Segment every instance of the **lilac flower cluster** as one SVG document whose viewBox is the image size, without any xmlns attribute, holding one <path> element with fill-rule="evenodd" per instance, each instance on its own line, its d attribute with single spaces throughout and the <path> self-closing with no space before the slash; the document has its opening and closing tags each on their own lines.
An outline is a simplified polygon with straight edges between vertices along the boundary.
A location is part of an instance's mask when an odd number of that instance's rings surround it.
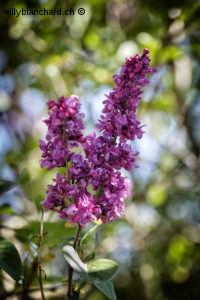
<svg viewBox="0 0 200 300">
<path fill-rule="evenodd" d="M 41 167 L 46 167 L 50 170 L 56 167 L 65 167 L 66 171 L 64 175 L 58 173 L 55 179 L 53 179 L 54 184 L 48 185 L 47 196 L 42 202 L 45 208 L 57 212 L 61 218 L 65 219 L 70 223 L 85 226 L 91 221 L 97 221 L 108 222 L 120 217 L 124 210 L 124 204 L 123 200 L 130 195 L 130 184 L 127 178 L 121 175 L 120 169 L 131 170 L 135 165 L 135 157 L 139 154 L 127 143 L 137 138 L 141 138 L 143 134 L 142 126 L 136 118 L 136 109 L 140 101 L 142 92 L 142 87 L 148 83 L 147 74 L 152 74 L 155 70 L 149 67 L 150 60 L 148 56 L 148 50 L 144 49 L 143 54 L 128 58 L 122 68 L 120 74 L 112 76 L 116 85 L 110 94 L 106 96 L 101 116 L 96 126 L 100 133 L 98 136 L 95 131 L 84 137 L 82 132 L 83 128 L 83 119 L 84 115 L 79 112 L 80 106 L 77 96 L 71 96 L 68 98 L 60 97 L 56 103 L 53 99 L 48 102 L 49 114 L 49 118 L 44 121 L 48 128 L 46 138 L 46 142 L 40 140 L 40 148 L 42 151 Z"/>
<path fill-rule="evenodd" d="M 43 152 L 42 154 L 41 167 L 47 167 L 48 171 L 56 167 L 61 167 L 66 165 L 66 159 L 69 155 L 69 149 L 73 147 L 78 147 L 83 139 L 83 135 L 81 131 L 84 127 L 82 120 L 85 115 L 78 113 L 80 106 L 78 102 L 78 97 L 73 95 L 68 98 L 63 97 L 59 98 L 57 103 L 53 100 L 48 101 L 49 118 L 44 121 L 48 128 L 48 131 L 46 135 L 46 142 L 40 140 L 40 148 Z"/>
</svg>

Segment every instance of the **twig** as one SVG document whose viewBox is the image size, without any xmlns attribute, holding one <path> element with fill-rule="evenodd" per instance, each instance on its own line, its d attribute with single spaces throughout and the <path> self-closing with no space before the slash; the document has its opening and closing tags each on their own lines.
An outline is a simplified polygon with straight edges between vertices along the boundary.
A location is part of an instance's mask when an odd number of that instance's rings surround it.
<svg viewBox="0 0 200 300">
<path fill-rule="evenodd" d="M 39 285 L 41 293 L 42 300 L 45 300 L 44 289 L 43 291 L 42 276 L 44 271 L 43 270 L 41 264 L 41 249 L 43 238 L 43 221 L 44 209 L 42 208 L 41 216 L 40 229 L 38 244 L 38 258 L 37 256 L 38 260 L 37 259 L 38 267 L 38 277 Z"/>
</svg>

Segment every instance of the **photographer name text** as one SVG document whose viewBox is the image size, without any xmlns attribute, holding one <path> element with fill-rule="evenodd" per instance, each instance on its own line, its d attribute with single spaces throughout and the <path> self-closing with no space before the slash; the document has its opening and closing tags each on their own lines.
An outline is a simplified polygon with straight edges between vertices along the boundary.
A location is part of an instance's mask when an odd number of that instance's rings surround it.
<svg viewBox="0 0 200 300">
<path fill-rule="evenodd" d="M 4 10 L 4 14 L 9 16 L 13 16 L 18 17 L 21 15 L 39 15 L 43 16 L 48 15 L 73 15 L 76 13 L 80 14 L 78 15 L 83 15 L 85 14 L 85 10 L 84 8 L 80 8 L 76 10 L 76 11 L 71 8 L 70 8 L 66 10 L 62 10 L 61 8 L 57 10 L 45 9 L 46 8 L 40 9 L 35 9 L 23 8 L 21 9 L 12 8 Z"/>
</svg>

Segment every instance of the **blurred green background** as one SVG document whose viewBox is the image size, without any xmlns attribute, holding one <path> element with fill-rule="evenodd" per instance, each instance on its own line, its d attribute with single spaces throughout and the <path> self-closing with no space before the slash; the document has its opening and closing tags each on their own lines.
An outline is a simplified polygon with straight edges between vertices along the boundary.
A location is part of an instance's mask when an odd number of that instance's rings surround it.
<svg viewBox="0 0 200 300">
<path fill-rule="evenodd" d="M 41 153 L 38 147 L 38 140 L 44 138 L 46 129 L 41 120 L 47 115 L 46 100 L 77 93 L 82 105 L 82 110 L 85 114 L 86 131 L 91 131 L 100 113 L 105 93 L 109 92 L 113 86 L 112 75 L 118 71 L 125 58 L 140 53 L 144 47 L 150 49 L 151 65 L 159 70 L 150 80 L 150 84 L 144 89 L 143 100 L 138 109 L 138 117 L 145 125 L 145 136 L 133 145 L 140 153 L 137 163 L 140 167 L 129 174 L 133 187 L 132 197 L 126 200 L 126 214 L 121 220 L 101 226 L 97 236 L 97 256 L 110 258 L 116 260 L 120 267 L 114 283 L 118 299 L 143 300 L 200 300 L 200 167 L 199 157 L 200 149 L 200 0 L 165 0 L 161 1 L 149 0 L 93 0 L 83 1 L 35 0 L 23 1 L 1 0 L 0 7 L 0 198 L 1 235 L 13 241 L 20 252 L 32 293 L 27 296 L 17 296 L 13 282 L 2 273 L 0 279 L 0 299 L 39 299 L 34 266 L 37 249 L 37 238 L 41 209 L 40 202 L 45 196 L 46 184 L 50 183 L 55 171 L 48 172 L 40 169 L 39 162 Z M 61 254 L 61 247 L 73 232 L 66 233 L 65 225 L 53 215 L 45 213 L 45 231 L 49 231 L 44 240 L 43 250 L 44 262 L 43 267 L 46 273 L 47 299 L 65 299 L 66 266 Z M 5 10 L 12 12 L 10 8 L 21 9 L 36 9 L 61 10 L 73 9 L 75 15 L 6 15 Z M 89 287 L 80 298 L 90 300 L 105 300 L 106 298 L 96 290 Z M 85 15 L 78 15 L 78 8 L 85 8 Z"/>
</svg>

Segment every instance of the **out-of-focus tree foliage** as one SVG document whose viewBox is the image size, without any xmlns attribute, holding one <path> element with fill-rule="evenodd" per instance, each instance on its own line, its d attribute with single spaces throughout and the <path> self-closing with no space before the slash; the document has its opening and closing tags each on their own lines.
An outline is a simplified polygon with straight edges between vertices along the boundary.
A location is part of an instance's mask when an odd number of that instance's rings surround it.
<svg viewBox="0 0 200 300">
<path fill-rule="evenodd" d="M 35 264 L 40 218 L 40 202 L 45 196 L 45 185 L 51 182 L 54 172 L 47 173 L 39 167 L 40 152 L 38 148 L 38 140 L 44 137 L 45 129 L 41 121 L 46 114 L 46 99 L 77 94 L 86 113 L 86 126 L 90 126 L 98 116 L 100 103 L 104 98 L 103 93 L 113 87 L 112 75 L 118 71 L 126 56 L 134 55 L 145 47 L 149 49 L 152 65 L 159 70 L 145 90 L 143 101 L 139 108 L 138 115 L 146 126 L 144 138 L 134 145 L 140 151 L 139 166 L 131 175 L 133 186 L 133 197 L 126 200 L 126 213 L 123 219 L 103 226 L 97 237 L 97 246 L 99 258 L 103 255 L 115 259 L 120 264 L 120 270 L 114 282 L 118 299 L 149 300 L 200 300 L 200 165 L 199 161 L 200 141 L 200 0 L 157 1 L 153 0 L 127 0 L 51 1 L 33 0 L 25 1 L 1 0 L 0 8 L 0 187 L 1 235 L 13 241 L 20 252 L 28 281 L 26 286 L 32 290 L 37 286 Z M 65 294 L 66 266 L 61 256 L 61 247 L 75 232 L 64 229 L 64 224 L 51 214 L 45 213 L 44 231 L 49 231 L 44 238 L 43 253 L 43 268 L 46 273 L 45 286 L 50 287 L 46 292 L 53 299 L 62 299 Z M 23 9 L 74 10 L 74 15 L 6 15 L 4 10 Z M 6 299 L 6 292 L 11 294 L 14 288 L 12 281 L 8 281 L 2 272 L 0 282 L 0 299 Z M 81 298 L 89 300 L 106 299 L 100 294 L 92 289 L 85 291 Z M 77 8 L 85 8 L 85 15 L 79 15 Z M 32 293 L 29 299 L 38 299 L 38 293 Z"/>
</svg>

